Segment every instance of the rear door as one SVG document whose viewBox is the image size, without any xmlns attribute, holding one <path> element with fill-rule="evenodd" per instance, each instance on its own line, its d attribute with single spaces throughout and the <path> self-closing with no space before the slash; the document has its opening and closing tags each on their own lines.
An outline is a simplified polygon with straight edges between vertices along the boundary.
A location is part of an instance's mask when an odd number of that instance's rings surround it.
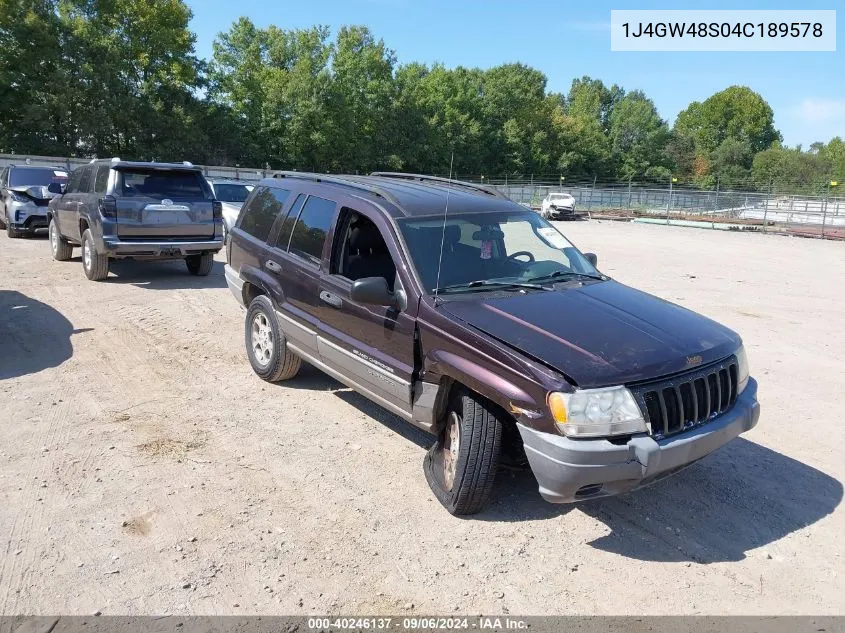
<svg viewBox="0 0 845 633">
<path fill-rule="evenodd" d="M 327 234 L 334 221 L 337 206 L 335 202 L 321 197 L 300 193 L 296 198 L 273 231 L 262 265 L 266 273 L 278 281 L 278 294 L 273 298 L 279 309 L 280 325 L 290 344 L 299 351 L 318 359 L 317 340 L 319 321 L 317 297 L 323 258 L 323 252 Z"/>
<path fill-rule="evenodd" d="M 118 166 L 115 193 L 117 201 L 117 235 L 123 239 L 181 240 L 214 238 L 215 226 L 213 206 L 213 192 L 199 170 L 178 167 Z"/>
<path fill-rule="evenodd" d="M 81 237 L 79 233 L 79 214 L 80 206 L 90 186 L 92 167 L 84 166 L 76 169 L 70 174 L 65 192 L 56 204 L 57 220 L 61 234 L 75 241 L 80 241 Z"/>
</svg>

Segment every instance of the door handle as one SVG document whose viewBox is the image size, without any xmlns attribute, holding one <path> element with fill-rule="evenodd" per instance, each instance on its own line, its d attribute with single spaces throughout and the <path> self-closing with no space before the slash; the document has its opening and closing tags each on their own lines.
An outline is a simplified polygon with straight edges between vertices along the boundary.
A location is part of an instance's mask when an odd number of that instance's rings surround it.
<svg viewBox="0 0 845 633">
<path fill-rule="evenodd" d="M 339 308 L 342 306 L 342 302 L 341 298 L 329 292 L 325 291 L 321 291 L 319 296 L 322 301 L 334 307 Z"/>
<path fill-rule="evenodd" d="M 271 260 L 267 260 L 264 265 L 269 270 L 273 272 L 279 273 L 282 271 L 282 267 L 276 262 Z"/>
</svg>

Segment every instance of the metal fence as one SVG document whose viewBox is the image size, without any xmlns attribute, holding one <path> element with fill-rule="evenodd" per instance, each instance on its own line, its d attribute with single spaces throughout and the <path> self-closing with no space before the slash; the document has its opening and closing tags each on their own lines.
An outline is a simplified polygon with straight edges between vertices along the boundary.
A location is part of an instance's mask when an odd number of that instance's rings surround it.
<svg viewBox="0 0 845 633">
<path fill-rule="evenodd" d="M 517 202 L 538 209 L 544 197 L 554 191 L 565 191 L 574 196 L 577 209 L 585 210 L 592 216 L 627 219 L 639 222 L 676 224 L 717 229 L 774 232 L 845 240 L 845 197 L 778 194 L 748 191 L 706 191 L 684 187 L 640 185 L 631 182 L 617 183 L 581 183 L 570 185 L 530 182 L 497 181 L 488 179 L 482 182 L 496 187 Z M 0 154 L 0 168 L 10 164 L 24 164 L 63 167 L 69 170 L 89 163 L 90 159 Z M 257 168 L 197 165 L 208 178 L 227 178 L 256 181 L 280 171 Z"/>
<path fill-rule="evenodd" d="M 494 182 L 493 185 L 517 202 L 538 209 L 544 197 L 552 192 L 565 191 L 575 198 L 576 208 L 587 212 L 592 216 L 628 219 L 650 223 L 666 223 L 732 230 L 746 230 L 766 232 L 780 232 L 845 240 L 845 198 L 832 196 L 788 195 L 742 191 L 707 191 L 668 187 L 663 188 L 638 186 L 629 183 L 594 185 L 565 186 L 545 184 L 507 184 Z"/>
</svg>

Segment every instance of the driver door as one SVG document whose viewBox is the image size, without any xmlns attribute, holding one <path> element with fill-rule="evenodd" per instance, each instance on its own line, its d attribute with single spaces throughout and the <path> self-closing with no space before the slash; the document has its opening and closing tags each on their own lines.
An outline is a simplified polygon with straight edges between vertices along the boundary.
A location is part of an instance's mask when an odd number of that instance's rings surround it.
<svg viewBox="0 0 845 633">
<path fill-rule="evenodd" d="M 400 261 L 393 240 L 378 214 L 344 207 L 339 215 L 333 235 L 330 266 L 321 274 L 318 305 L 319 321 L 318 347 L 322 360 L 330 367 L 346 376 L 351 386 L 365 393 L 379 404 L 404 417 L 409 417 L 411 410 L 411 391 L 414 367 L 414 336 L 415 320 L 406 310 L 393 307 L 360 304 L 349 297 L 354 280 L 366 277 L 383 276 L 394 291 L 402 288 L 402 282 L 396 271 L 395 261 Z"/>
</svg>

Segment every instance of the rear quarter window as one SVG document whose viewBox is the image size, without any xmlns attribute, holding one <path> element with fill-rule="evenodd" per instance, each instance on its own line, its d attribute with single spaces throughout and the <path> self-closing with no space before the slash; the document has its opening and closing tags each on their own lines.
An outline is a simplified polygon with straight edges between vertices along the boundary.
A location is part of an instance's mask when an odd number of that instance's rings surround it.
<svg viewBox="0 0 845 633">
<path fill-rule="evenodd" d="M 334 219 L 335 210 L 337 206 L 335 202 L 309 195 L 293 229 L 290 241 L 289 252 L 304 258 L 312 263 L 319 264 L 322 258 L 322 253 L 327 233 Z"/>
<path fill-rule="evenodd" d="M 262 241 L 267 241 L 272 227 L 286 200 L 290 194 L 289 190 L 272 187 L 259 187 L 242 211 L 240 217 L 238 228 Z"/>
<path fill-rule="evenodd" d="M 98 170 L 95 182 L 95 186 L 94 191 L 97 193 L 105 193 L 107 188 L 110 169 L 108 166 L 100 166 Z"/>
</svg>

